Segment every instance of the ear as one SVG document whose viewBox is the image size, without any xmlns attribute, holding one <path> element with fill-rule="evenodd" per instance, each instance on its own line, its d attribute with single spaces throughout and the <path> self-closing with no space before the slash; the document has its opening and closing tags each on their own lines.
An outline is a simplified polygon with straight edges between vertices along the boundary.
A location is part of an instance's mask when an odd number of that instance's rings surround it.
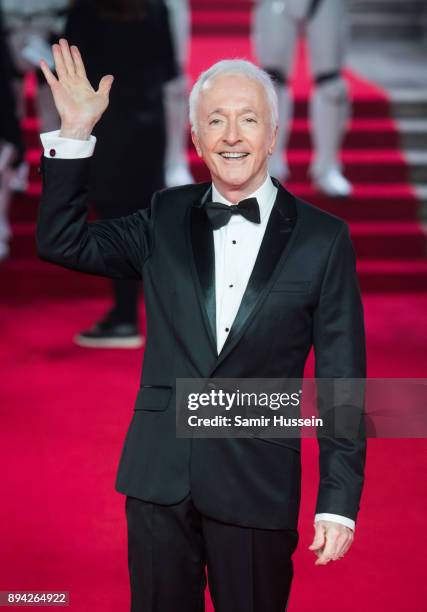
<svg viewBox="0 0 427 612">
<path fill-rule="evenodd" d="M 199 142 L 199 139 L 196 132 L 192 129 L 191 132 L 191 138 L 196 150 L 197 154 L 201 159 L 202 157 L 202 153 Z"/>
<path fill-rule="evenodd" d="M 273 152 L 275 148 L 277 139 L 278 130 L 278 126 L 277 125 L 274 129 L 271 140 L 271 142 L 270 146 L 268 150 L 269 155 L 271 155 Z"/>
</svg>

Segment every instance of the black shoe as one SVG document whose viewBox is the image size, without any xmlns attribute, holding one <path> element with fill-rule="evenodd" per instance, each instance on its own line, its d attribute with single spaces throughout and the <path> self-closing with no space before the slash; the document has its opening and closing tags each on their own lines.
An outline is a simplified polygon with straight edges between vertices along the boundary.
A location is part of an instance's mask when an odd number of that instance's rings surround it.
<svg viewBox="0 0 427 612">
<path fill-rule="evenodd" d="M 83 331 L 75 336 L 73 341 L 79 346 L 91 348 L 119 348 L 126 349 L 139 348 L 143 346 L 145 339 L 140 333 L 136 324 L 128 323 L 119 323 L 108 319 L 107 318 L 95 324 L 91 329 Z"/>
</svg>

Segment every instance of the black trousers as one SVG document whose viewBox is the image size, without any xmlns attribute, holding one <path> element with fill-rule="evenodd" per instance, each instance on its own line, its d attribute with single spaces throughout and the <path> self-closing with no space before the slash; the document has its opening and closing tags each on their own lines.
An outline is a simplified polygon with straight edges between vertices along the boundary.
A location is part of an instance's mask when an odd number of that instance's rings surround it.
<svg viewBox="0 0 427 612">
<path fill-rule="evenodd" d="M 292 555 L 298 544 L 298 533 L 293 530 L 271 530 L 248 528 L 218 522 L 199 513 L 189 496 L 179 503 L 171 506 L 154 504 L 131 497 L 126 497 L 126 512 L 128 531 L 128 556 L 131 592 L 131 612 L 204 612 L 205 569 L 207 569 L 209 588 L 216 612 L 285 612 L 293 575 Z"/>
<path fill-rule="evenodd" d="M 113 305 L 109 313 L 109 319 L 116 324 L 129 324 L 138 325 L 138 306 L 140 291 L 142 287 L 142 283 L 138 280 L 128 279 L 112 279 L 112 289 Z M 111 219 L 120 216 L 116 208 L 117 204 L 105 201 L 106 202 L 95 202 L 95 206 L 101 219 Z M 124 214 L 132 214 L 137 208 L 136 204 L 128 210 L 125 209 Z"/>
</svg>

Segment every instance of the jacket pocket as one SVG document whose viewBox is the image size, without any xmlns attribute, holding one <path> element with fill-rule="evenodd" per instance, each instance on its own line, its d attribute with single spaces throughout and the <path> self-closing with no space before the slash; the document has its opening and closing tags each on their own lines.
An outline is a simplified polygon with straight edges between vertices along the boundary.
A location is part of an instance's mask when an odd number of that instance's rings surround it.
<svg viewBox="0 0 427 612">
<path fill-rule="evenodd" d="M 254 436 L 253 439 L 262 442 L 269 444 L 275 445 L 289 449 L 299 453 L 301 452 L 300 441 L 298 438 L 265 438 L 258 436 Z"/>
<path fill-rule="evenodd" d="M 288 292 L 295 293 L 308 292 L 310 289 L 311 281 L 296 281 L 278 280 L 273 286 L 271 290 L 273 292 Z"/>
<path fill-rule="evenodd" d="M 172 393 L 172 387 L 143 386 L 139 391 L 135 402 L 134 409 L 136 411 L 140 410 L 151 411 L 162 411 L 166 410 L 170 401 Z"/>
</svg>

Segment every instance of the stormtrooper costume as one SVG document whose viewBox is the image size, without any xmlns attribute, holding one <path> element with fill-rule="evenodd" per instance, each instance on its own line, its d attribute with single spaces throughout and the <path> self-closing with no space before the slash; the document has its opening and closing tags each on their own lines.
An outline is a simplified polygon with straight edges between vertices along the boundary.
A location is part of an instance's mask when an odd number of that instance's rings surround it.
<svg viewBox="0 0 427 612">
<path fill-rule="evenodd" d="M 8 43 L 18 80 L 18 113 L 22 117 L 24 113 L 23 77 L 38 67 L 40 60 L 44 59 L 52 69 L 54 64 L 50 46 L 52 35 L 56 38 L 61 34 L 65 25 L 66 14 L 69 4 L 69 0 L 2 0 L 3 13 Z M 40 79 L 38 87 L 36 103 L 42 131 L 50 131 L 58 128 L 59 120 L 48 85 Z"/>
<path fill-rule="evenodd" d="M 0 141 L 0 262 L 9 255 L 9 242 L 12 236 L 10 224 L 8 218 L 8 210 L 10 201 L 11 193 L 10 185 L 13 174 L 13 169 L 12 165 L 15 158 L 16 151 L 14 146 L 10 142 Z"/>
<path fill-rule="evenodd" d="M 341 74 L 345 45 L 348 39 L 347 0 L 257 0 L 253 14 L 252 37 L 255 51 L 261 66 L 269 72 L 275 81 L 279 102 L 279 130 L 276 148 L 270 159 L 270 173 L 283 181 L 290 175 L 284 154 L 289 134 L 289 126 L 293 111 L 293 103 L 288 79 L 293 65 L 293 54 L 300 29 L 305 27 L 311 69 L 315 86 L 310 102 L 310 116 L 314 153 L 309 172 L 313 182 L 320 191 L 332 197 L 345 197 L 351 194 L 352 186 L 343 175 L 339 155 L 340 148 L 350 114 L 350 102 L 346 83 Z"/>
<path fill-rule="evenodd" d="M 188 79 L 186 74 L 191 26 L 189 5 L 188 0 L 165 0 L 168 8 L 172 38 L 174 42 L 176 60 L 181 73 L 165 85 L 166 150 L 165 157 L 165 182 L 167 187 L 177 186 L 195 182 L 189 168 L 187 156 L 188 118 L 187 106 L 188 102 Z"/>
<path fill-rule="evenodd" d="M 0 98 L 0 261 L 9 255 L 9 242 L 12 234 L 8 216 L 8 212 L 11 196 L 11 184 L 24 155 L 24 144 L 18 118 L 16 114 L 15 100 L 11 84 L 13 71 L 12 62 L 6 41 L 3 25 L 3 16 L 0 4 L 0 87 L 1 91 Z"/>
</svg>

